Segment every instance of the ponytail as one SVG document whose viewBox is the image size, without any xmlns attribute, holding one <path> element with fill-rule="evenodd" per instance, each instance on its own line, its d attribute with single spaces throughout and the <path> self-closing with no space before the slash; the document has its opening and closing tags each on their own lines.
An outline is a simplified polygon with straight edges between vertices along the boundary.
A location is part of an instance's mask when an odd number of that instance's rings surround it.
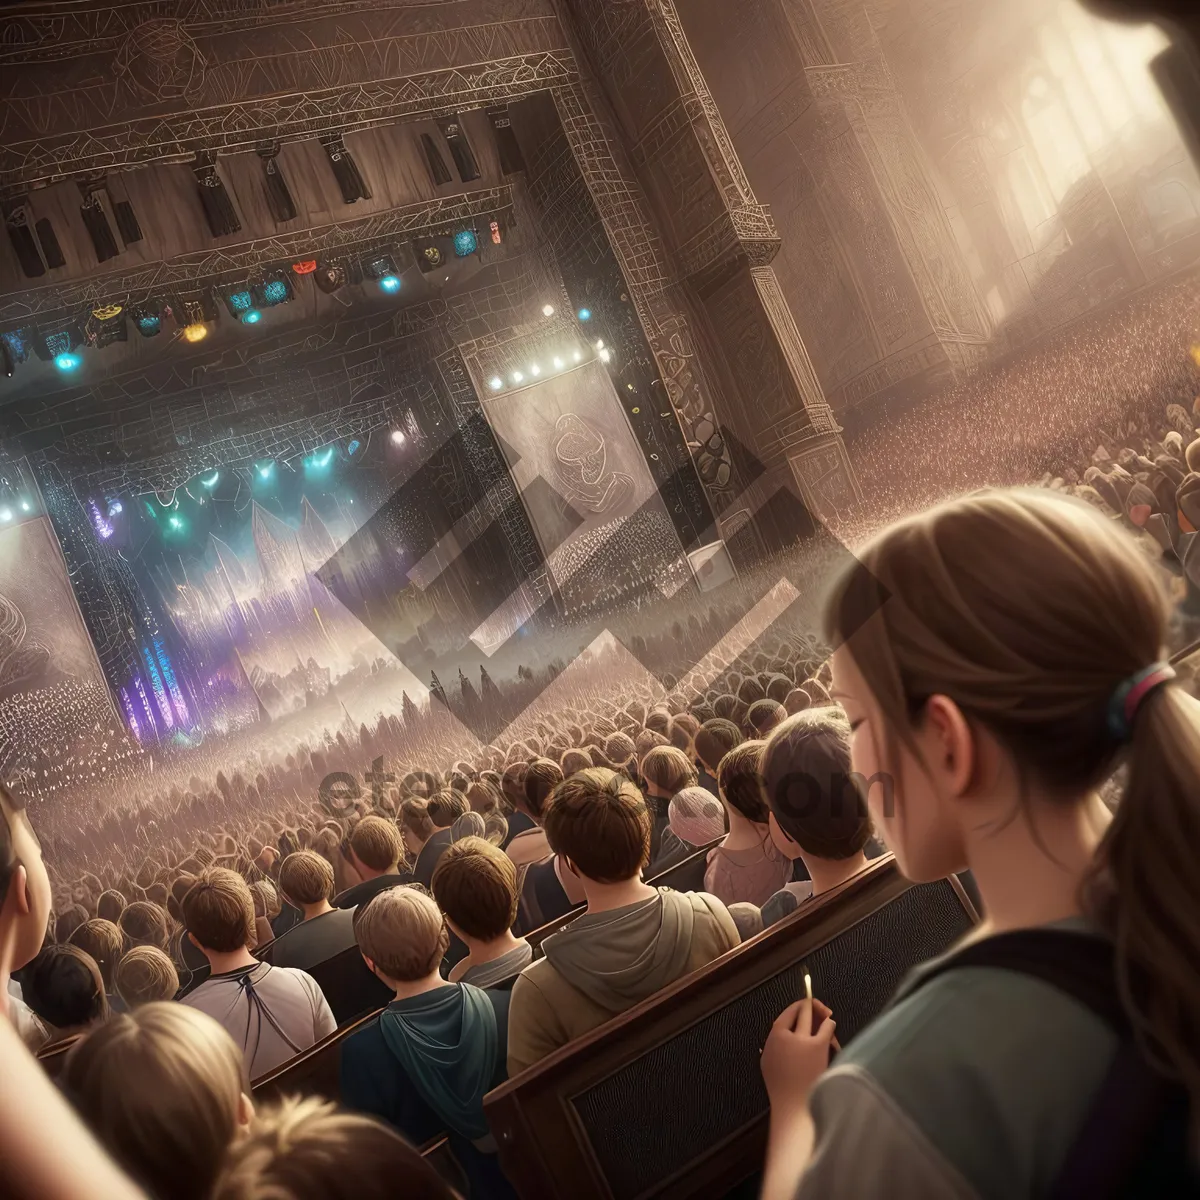
<svg viewBox="0 0 1200 1200">
<path fill-rule="evenodd" d="M 1188 1091 L 1194 1131 L 1200 1141 L 1200 867 L 1195 858 L 1200 845 L 1200 703 L 1177 686 L 1167 686 L 1146 697 L 1136 716 L 1127 753 L 1128 779 L 1119 805 L 1100 845 L 1093 870 L 1084 887 L 1085 910 L 1112 936 L 1117 952 L 1118 980 L 1123 1002 L 1145 1054 L 1162 1072 L 1180 1079 Z"/>
</svg>

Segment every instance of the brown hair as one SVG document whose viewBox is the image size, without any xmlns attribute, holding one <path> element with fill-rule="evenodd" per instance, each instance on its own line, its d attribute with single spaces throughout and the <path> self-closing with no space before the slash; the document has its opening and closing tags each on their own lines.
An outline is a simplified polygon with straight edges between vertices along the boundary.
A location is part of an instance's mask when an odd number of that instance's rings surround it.
<svg viewBox="0 0 1200 1200">
<path fill-rule="evenodd" d="M 760 740 L 741 742 L 722 757 L 716 775 L 720 796 L 733 808 L 749 820 L 758 824 L 767 824 L 769 811 L 762 789 L 761 765 L 765 742 Z"/>
<path fill-rule="evenodd" d="M 563 781 L 564 773 L 558 763 L 546 758 L 540 758 L 529 764 L 523 780 L 523 791 L 525 806 L 535 819 L 541 819 L 545 808 L 546 801 L 556 785 Z"/>
<path fill-rule="evenodd" d="M 206 949 L 220 953 L 232 952 L 255 943 L 255 923 L 253 899 L 248 886 L 240 875 L 227 869 L 211 867 L 202 872 L 181 903 L 184 927 Z"/>
<path fill-rule="evenodd" d="M 70 944 L 77 946 L 92 958 L 99 968 L 106 992 L 111 993 L 115 968 L 124 950 L 124 937 L 119 927 L 109 920 L 94 917 L 76 929 L 70 936 Z"/>
<path fill-rule="evenodd" d="M 144 944 L 152 945 L 165 950 L 170 938 L 170 928 L 167 914 L 164 908 L 150 901 L 139 900 L 128 904 L 120 914 L 118 924 L 124 935 L 129 946 Z"/>
<path fill-rule="evenodd" d="M 400 835 L 394 822 L 377 815 L 369 815 L 362 818 L 355 827 L 350 838 L 350 846 L 355 856 L 368 868 L 378 871 L 386 871 L 398 865 L 404 858 L 404 850 Z"/>
<path fill-rule="evenodd" d="M 449 936 L 440 909 L 423 888 L 407 885 L 399 885 L 379 893 L 355 915 L 355 937 L 361 952 L 373 962 L 380 973 L 398 983 L 424 979 L 437 968 L 449 945 Z"/>
<path fill-rule="evenodd" d="M 211 1196 L 215 1200 L 391 1200 L 401 1194 L 408 1200 L 454 1200 L 454 1193 L 431 1166 L 393 1129 L 368 1117 L 337 1111 L 331 1103 L 313 1097 L 285 1099 L 276 1109 L 257 1115 L 252 1132 L 232 1147 Z"/>
<path fill-rule="evenodd" d="M 624 774 L 604 768 L 589 768 L 563 781 L 552 792 L 544 814 L 544 828 L 551 848 L 571 861 L 585 877 L 600 883 L 620 882 L 635 877 L 649 859 L 652 820 L 640 791 Z"/>
<path fill-rule="evenodd" d="M 766 737 L 788 714 L 782 704 L 772 699 L 763 699 L 753 703 L 747 711 L 745 721 L 748 732 L 752 731 L 755 736 Z"/>
<path fill-rule="evenodd" d="M 434 831 L 433 823 L 429 815 L 426 801 L 416 797 L 410 797 L 402 802 L 399 819 L 401 826 L 409 829 L 411 833 L 422 841 L 427 841 Z"/>
<path fill-rule="evenodd" d="M 108 1019 L 109 1009 L 103 980 L 95 959 L 73 944 L 46 945 L 25 970 L 22 982 L 25 999 L 31 1009 L 52 1027 L 59 1030 L 78 1027 Z"/>
<path fill-rule="evenodd" d="M 761 753 L 760 767 L 763 789 L 768 805 L 782 831 L 808 854 L 827 860 L 847 860 L 862 850 L 871 835 L 872 825 L 864 797 L 851 776 L 850 726 L 840 707 L 811 708 L 790 717 L 773 731 Z"/>
<path fill-rule="evenodd" d="M 115 992 L 131 1011 L 151 1002 L 171 1000 L 179 990 L 180 983 L 174 963 L 163 951 L 151 946 L 139 946 L 132 949 L 120 960 L 114 973 Z"/>
<path fill-rule="evenodd" d="M 641 763 L 640 769 L 644 780 L 673 794 L 697 783 L 697 772 L 691 761 L 685 753 L 672 745 L 658 745 L 649 751 Z"/>
<path fill-rule="evenodd" d="M 105 889 L 99 896 L 97 900 L 97 917 L 119 923 L 119 918 L 127 904 L 125 897 L 118 891 L 111 889 Z"/>
<path fill-rule="evenodd" d="M 467 837 L 451 845 L 442 855 L 432 877 L 432 890 L 436 901 L 448 918 L 466 934 L 481 940 L 495 940 L 511 927 L 516 918 L 518 896 L 516 867 L 506 854 L 490 842 L 478 837 Z"/>
<path fill-rule="evenodd" d="M 430 797 L 427 803 L 427 815 L 436 828 L 449 828 L 456 819 L 468 811 L 468 804 L 464 795 L 459 791 L 449 788 L 443 788 Z"/>
<path fill-rule="evenodd" d="M 328 860 L 314 850 L 301 850 L 289 855 L 282 862 L 279 873 L 280 888 L 291 901 L 297 904 L 316 904 L 331 897 L 334 885 L 334 872 Z"/>
<path fill-rule="evenodd" d="M 742 732 L 734 722 L 722 717 L 716 717 L 704 722 L 696 733 L 694 741 L 696 755 L 709 769 L 715 771 L 723 757 L 743 740 Z"/>
<path fill-rule="evenodd" d="M 206 1197 L 237 1131 L 241 1097 L 245 1086 L 242 1054 L 224 1028 L 210 1016 L 183 1004 L 161 1003 L 144 1006 L 135 1013 L 117 1015 L 72 1049 L 64 1066 L 63 1083 L 84 1120 L 117 1162 L 151 1195 L 196 1200 Z"/>
<path fill-rule="evenodd" d="M 1115 937 L 1121 995 L 1144 1041 L 1188 1086 L 1193 1120 L 1200 1118 L 1200 1046 L 1194 1014 L 1200 1011 L 1200 880 L 1183 848 L 1200 845 L 1200 704 L 1177 686 L 1158 687 L 1145 697 L 1127 740 L 1114 735 L 1107 722 L 1112 698 L 1120 684 L 1162 657 L 1167 632 L 1167 606 L 1153 566 L 1135 542 L 1087 504 L 1046 491 L 988 491 L 945 504 L 889 528 L 858 554 L 858 562 L 833 593 L 827 612 L 827 640 L 845 645 L 884 717 L 880 770 L 896 762 L 897 741 L 916 755 L 913 731 L 930 697 L 943 694 L 1008 748 L 1024 777 L 1071 796 L 1096 787 L 1121 762 L 1129 768 L 1123 796 L 1101 843 L 1082 897 L 1086 910 Z"/>
</svg>

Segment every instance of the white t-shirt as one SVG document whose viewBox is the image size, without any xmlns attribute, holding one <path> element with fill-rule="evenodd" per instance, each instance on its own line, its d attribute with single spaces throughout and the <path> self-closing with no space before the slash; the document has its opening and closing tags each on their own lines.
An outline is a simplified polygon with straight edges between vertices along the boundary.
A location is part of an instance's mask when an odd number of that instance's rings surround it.
<svg viewBox="0 0 1200 1200">
<path fill-rule="evenodd" d="M 208 978 L 181 1001 L 215 1018 L 242 1049 L 250 1079 L 254 1081 L 335 1031 L 336 1021 L 317 982 L 303 970 L 261 964 Z"/>
<path fill-rule="evenodd" d="M 8 1011 L 11 1021 L 26 1047 L 35 1054 L 49 1039 L 49 1033 L 40 1019 L 24 1002 L 20 985 L 14 980 L 10 980 L 8 987 Z"/>
</svg>

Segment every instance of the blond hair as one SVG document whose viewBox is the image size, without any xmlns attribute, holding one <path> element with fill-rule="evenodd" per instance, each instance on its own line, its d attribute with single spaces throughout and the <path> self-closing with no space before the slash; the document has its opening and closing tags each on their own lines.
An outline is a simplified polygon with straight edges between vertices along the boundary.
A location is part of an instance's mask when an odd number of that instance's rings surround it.
<svg viewBox="0 0 1200 1200">
<path fill-rule="evenodd" d="M 297 904 L 316 904 L 333 896 L 334 872 L 328 860 L 314 850 L 300 850 L 288 855 L 281 864 L 279 874 L 280 888 L 290 901 Z"/>
<path fill-rule="evenodd" d="M 179 990 L 180 982 L 172 959 L 156 947 L 138 946 L 126 953 L 116 967 L 114 980 L 116 993 L 131 1011 L 151 1002 L 171 1000 Z"/>
<path fill-rule="evenodd" d="M 641 762 L 640 771 L 646 781 L 672 794 L 696 784 L 698 777 L 695 767 L 685 753 L 673 745 L 663 744 L 650 749 Z"/>
<path fill-rule="evenodd" d="M 350 846 L 355 856 L 368 868 L 378 871 L 387 871 L 396 867 L 404 858 L 404 847 L 395 822 L 374 814 L 362 818 L 355 827 L 350 838 Z"/>
<path fill-rule="evenodd" d="M 277 1107 L 258 1115 L 251 1133 L 231 1150 L 212 1194 L 212 1200 L 389 1200 L 401 1194 L 408 1200 L 454 1200 L 454 1193 L 422 1156 L 390 1127 L 361 1115 L 339 1112 L 329 1102 L 311 1097 L 286 1099 Z"/>
<path fill-rule="evenodd" d="M 355 922 L 355 937 L 361 952 L 374 963 L 377 970 L 389 979 L 406 982 L 424 979 L 436 970 L 449 945 L 449 936 L 442 914 L 434 900 L 422 889 L 407 885 L 400 885 L 377 894 L 359 913 Z"/>
<path fill-rule="evenodd" d="M 235 872 L 224 868 L 211 867 L 203 871 L 180 904 L 185 928 L 204 949 L 227 954 L 255 943 L 255 920 L 253 899 L 245 880 Z"/>
<path fill-rule="evenodd" d="M 1188 1087 L 1194 1124 L 1200 1115 L 1200 958 L 1200 880 L 1183 848 L 1200 845 L 1200 704 L 1177 686 L 1160 687 L 1147 694 L 1126 737 L 1109 727 L 1116 689 L 1162 656 L 1167 634 L 1167 604 L 1153 567 L 1134 540 L 1088 505 L 1047 491 L 987 491 L 948 503 L 893 526 L 868 545 L 829 600 L 827 639 L 845 645 L 883 715 L 880 770 L 895 772 L 898 742 L 917 754 L 914 726 L 930 696 L 944 695 L 1008 749 L 1023 778 L 1070 799 L 1097 787 L 1121 763 L 1129 770 L 1123 795 L 1102 841 L 1081 897 L 1085 908 L 1114 938 L 1121 995 L 1145 1047 Z"/>
<path fill-rule="evenodd" d="M 180 1003 L 148 1003 L 133 1014 L 116 1015 L 70 1051 L 61 1080 L 85 1121 L 118 1163 L 151 1194 L 189 1200 L 205 1198 L 237 1130 L 243 1092 L 247 1090 L 241 1053 L 225 1029 L 208 1015 Z"/>
</svg>

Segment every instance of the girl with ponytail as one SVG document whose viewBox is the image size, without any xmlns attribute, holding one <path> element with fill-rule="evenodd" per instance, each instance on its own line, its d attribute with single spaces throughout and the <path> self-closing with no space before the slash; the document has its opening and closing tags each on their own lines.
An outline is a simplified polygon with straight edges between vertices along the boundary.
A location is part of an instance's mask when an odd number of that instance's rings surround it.
<svg viewBox="0 0 1200 1200">
<path fill-rule="evenodd" d="M 826 632 L 834 646 L 832 690 L 851 722 L 853 769 L 867 778 L 886 771 L 893 786 L 867 798 L 875 823 L 907 878 L 924 883 L 970 868 L 983 898 L 984 919 L 970 945 L 916 970 L 888 1009 L 826 1068 L 836 1015 L 805 1000 L 781 1015 L 762 1055 L 772 1114 L 764 1199 L 980 1200 L 1130 1193 L 1130 1170 L 1144 1180 L 1146 1160 L 1166 1171 L 1153 1195 L 1196 1195 L 1193 1167 L 1200 1103 L 1200 704 L 1179 687 L 1163 659 L 1169 610 L 1152 562 L 1124 531 L 1085 504 L 1045 491 L 1003 491 L 958 499 L 891 527 L 867 547 L 828 603 Z M 1117 767 L 1125 767 L 1124 792 L 1112 815 L 1097 792 Z M 1085 992 L 1083 965 L 1101 963 L 1097 1000 Z"/>
</svg>

